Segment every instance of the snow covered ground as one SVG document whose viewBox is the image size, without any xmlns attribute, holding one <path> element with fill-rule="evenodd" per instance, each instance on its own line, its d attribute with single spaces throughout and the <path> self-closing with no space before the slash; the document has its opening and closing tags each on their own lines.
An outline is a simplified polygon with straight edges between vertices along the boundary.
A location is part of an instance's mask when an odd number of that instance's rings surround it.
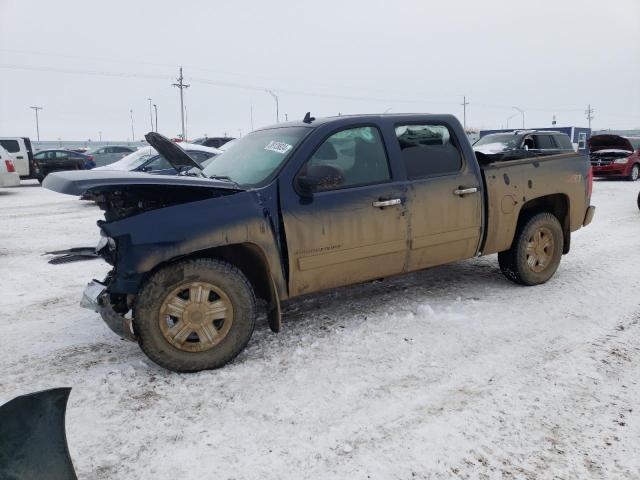
<svg viewBox="0 0 640 480">
<path fill-rule="evenodd" d="M 100 260 L 52 267 L 41 254 L 47 250 L 96 244 L 99 210 L 93 205 L 28 184 L 0 192 L 0 404 L 20 394 L 58 386 L 73 386 L 67 414 L 67 433 L 71 454 L 80 479 L 256 479 L 597 478 L 640 478 L 640 214 L 635 203 L 640 183 L 596 181 L 592 203 L 598 207 L 593 225 L 574 233 L 571 251 L 550 283 L 532 288 L 515 286 L 500 275 L 495 256 L 465 261 L 403 277 L 361 285 L 304 298 L 287 305 L 283 332 L 275 335 L 261 321 L 248 348 L 233 363 L 220 370 L 187 375 L 168 372 L 151 363 L 134 343 L 122 341 L 110 332 L 95 313 L 79 308 L 78 301 L 85 282 L 108 271 Z"/>
</svg>

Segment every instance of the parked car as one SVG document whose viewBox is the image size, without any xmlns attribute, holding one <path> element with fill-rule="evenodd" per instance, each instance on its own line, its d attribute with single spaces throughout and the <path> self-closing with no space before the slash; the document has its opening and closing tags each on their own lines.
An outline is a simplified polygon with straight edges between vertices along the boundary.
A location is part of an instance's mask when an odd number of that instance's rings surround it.
<svg viewBox="0 0 640 480">
<path fill-rule="evenodd" d="M 93 160 L 87 155 L 63 149 L 49 149 L 37 152 L 34 156 L 34 175 L 40 183 L 52 172 L 68 170 L 85 170 L 90 169 Z"/>
<path fill-rule="evenodd" d="M 174 175 L 178 173 L 172 164 L 169 162 L 152 147 L 148 146 L 139 149 L 117 162 L 102 167 L 98 167 L 94 170 L 110 170 L 146 172 L 155 174 L 170 175 Z M 180 148 L 186 151 L 190 158 L 196 161 L 196 166 L 206 166 L 212 158 L 221 153 L 218 149 L 187 143 L 180 143 Z M 190 168 L 193 166 L 190 161 L 181 166 L 181 171 L 185 168 Z"/>
<path fill-rule="evenodd" d="M 568 135 L 562 132 L 527 130 L 514 130 L 513 132 L 488 134 L 476 141 L 473 145 L 475 151 L 492 156 L 492 160 L 511 160 L 519 158 L 525 158 L 537 156 L 552 155 L 563 153 L 574 153 L 575 151 Z"/>
<path fill-rule="evenodd" d="M 35 173 L 33 161 L 33 154 L 32 145 L 28 137 L 0 137 L 0 145 L 5 149 L 17 172 L 21 178 L 35 178 Z"/>
<path fill-rule="evenodd" d="M 458 120 L 451 115 L 355 115 L 314 120 L 308 113 L 304 120 L 265 128 L 249 133 L 208 165 L 199 176 L 154 176 L 141 173 L 106 171 L 56 173 L 45 180 L 46 188 L 66 194 L 91 196 L 105 212 L 105 222 L 99 222 L 101 239 L 95 251 L 114 267 L 103 282 L 93 281 L 86 287 L 82 304 L 99 312 L 109 327 L 124 338 L 136 339 L 145 353 L 158 364 L 173 371 L 194 371 L 220 367 L 234 358 L 249 342 L 256 320 L 256 296 L 265 300 L 270 329 L 278 331 L 281 325 L 281 302 L 299 295 L 422 269 L 495 252 L 505 277 L 522 285 L 537 285 L 550 280 L 570 246 L 571 233 L 590 223 L 596 207 L 590 206 L 592 179 L 587 157 L 577 154 L 480 164 Z M 168 161 L 183 162 L 184 150 L 154 132 L 146 138 Z"/>
<path fill-rule="evenodd" d="M 100 167 L 111 164 L 136 151 L 136 148 L 127 146 L 122 146 L 115 145 L 111 146 L 103 146 L 92 149 L 87 153 L 93 157 L 97 167 Z"/>
<path fill-rule="evenodd" d="M 9 187 L 16 186 L 20 184 L 20 177 L 16 170 L 10 155 L 7 150 L 0 146 L 0 187 Z"/>
<path fill-rule="evenodd" d="M 191 142 L 193 144 L 201 145 L 210 147 L 219 148 L 228 142 L 229 142 L 235 139 L 232 137 L 203 137 L 196 139 Z"/>
<path fill-rule="evenodd" d="M 604 134 L 592 136 L 589 140 L 590 161 L 593 169 L 593 173 L 595 177 L 611 177 L 626 178 L 632 181 L 636 181 L 640 175 L 640 138 L 628 137 L 623 137 L 618 135 Z"/>
</svg>

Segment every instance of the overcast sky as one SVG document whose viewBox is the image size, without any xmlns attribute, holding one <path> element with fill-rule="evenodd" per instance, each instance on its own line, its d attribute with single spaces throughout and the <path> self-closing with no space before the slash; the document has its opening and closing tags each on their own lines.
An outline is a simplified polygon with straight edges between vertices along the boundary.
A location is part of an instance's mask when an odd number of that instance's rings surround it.
<svg viewBox="0 0 640 480">
<path fill-rule="evenodd" d="M 150 129 L 148 97 L 158 106 L 159 132 L 175 137 L 180 131 L 179 91 L 173 85 L 181 64 L 189 87 L 185 92 L 189 138 L 226 133 L 234 137 L 251 130 L 251 106 L 255 128 L 276 122 L 275 102 L 264 88 L 273 89 L 279 96 L 281 120 L 301 118 L 308 109 L 317 116 L 353 113 L 398 112 L 454 113 L 462 121 L 463 94 L 467 99 L 467 126 L 479 128 L 499 128 L 505 125 L 521 128 L 522 118 L 512 105 L 525 110 L 526 127 L 550 126 L 554 113 L 559 125 L 586 125 L 585 110 L 590 102 L 595 108 L 593 128 L 640 128 L 640 0 L 544 0 L 536 2 L 497 0 L 471 1 L 422 1 L 324 0 L 318 3 L 298 0 L 248 1 L 70 1 L 0 0 L 0 136 L 25 135 L 35 139 L 35 115 L 29 106 L 40 105 L 41 140 L 97 140 L 101 130 L 103 139 L 124 140 L 131 136 L 130 110 L 133 110 L 135 136 L 139 139 Z"/>
</svg>

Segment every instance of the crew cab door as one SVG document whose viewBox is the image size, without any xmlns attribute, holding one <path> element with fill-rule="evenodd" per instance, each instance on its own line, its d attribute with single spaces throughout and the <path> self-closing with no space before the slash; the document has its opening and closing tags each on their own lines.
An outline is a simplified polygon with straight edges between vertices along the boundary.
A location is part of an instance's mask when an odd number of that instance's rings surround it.
<svg viewBox="0 0 640 480">
<path fill-rule="evenodd" d="M 402 185 L 393 180 L 386 150 L 379 129 L 373 125 L 334 131 L 319 144 L 294 177 L 292 200 L 281 201 L 289 262 L 289 287 L 291 296 L 392 275 L 403 272 L 407 248 L 407 218 L 405 212 L 405 193 Z M 314 184 L 310 191 L 301 191 L 303 179 L 324 179 Z"/>
<path fill-rule="evenodd" d="M 476 163 L 470 164 L 462 153 L 461 144 L 450 126 L 442 122 L 430 124 L 396 124 L 395 131 L 405 168 L 408 181 L 407 209 L 409 217 L 410 246 L 407 264 L 409 270 L 416 270 L 475 256 L 481 237 L 482 215 L 482 185 Z"/>
</svg>

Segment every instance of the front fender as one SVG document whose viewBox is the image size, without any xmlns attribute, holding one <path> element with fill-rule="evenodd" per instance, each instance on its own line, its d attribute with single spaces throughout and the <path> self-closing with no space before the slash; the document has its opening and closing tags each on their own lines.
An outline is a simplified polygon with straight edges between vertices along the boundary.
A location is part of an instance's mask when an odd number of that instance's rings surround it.
<svg viewBox="0 0 640 480">
<path fill-rule="evenodd" d="M 116 274 L 109 288 L 110 293 L 136 294 L 147 274 L 164 263 L 217 247 L 248 243 L 257 246 L 263 253 L 278 291 L 286 292 L 279 245 L 279 234 L 277 230 L 277 200 L 270 190 L 242 192 L 153 210 L 120 220 L 102 224 L 102 228 L 108 236 L 116 239 Z"/>
</svg>

